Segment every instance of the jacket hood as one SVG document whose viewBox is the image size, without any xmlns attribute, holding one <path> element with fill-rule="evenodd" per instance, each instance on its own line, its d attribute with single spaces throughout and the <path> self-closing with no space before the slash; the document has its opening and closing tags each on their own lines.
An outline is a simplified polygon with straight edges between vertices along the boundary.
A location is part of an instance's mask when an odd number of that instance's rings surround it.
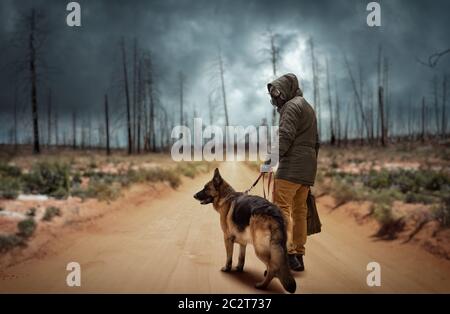
<svg viewBox="0 0 450 314">
<path fill-rule="evenodd" d="M 297 96 L 303 96 L 303 93 L 299 86 L 298 80 L 295 74 L 291 73 L 288 73 L 276 79 L 267 85 L 269 93 L 272 85 L 279 90 L 283 97 L 286 102 L 292 99 Z"/>
</svg>

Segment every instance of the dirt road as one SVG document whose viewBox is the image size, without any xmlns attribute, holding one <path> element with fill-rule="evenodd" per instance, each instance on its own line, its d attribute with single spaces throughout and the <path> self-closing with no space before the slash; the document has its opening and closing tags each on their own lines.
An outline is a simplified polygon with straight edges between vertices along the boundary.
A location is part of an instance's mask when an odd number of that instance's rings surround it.
<svg viewBox="0 0 450 314">
<path fill-rule="evenodd" d="M 188 179 L 178 190 L 163 194 L 156 198 L 142 198 L 120 211 L 113 212 L 96 221 L 92 227 L 79 231 L 70 232 L 45 248 L 45 254 L 40 254 L 22 263 L 0 271 L 0 292 L 100 292 L 199 293 L 256 293 L 260 291 L 253 288 L 254 283 L 262 278 L 264 266 L 256 257 L 250 245 L 247 250 L 247 259 L 244 273 L 221 273 L 220 268 L 224 265 L 225 254 L 218 216 L 211 205 L 201 206 L 191 197 L 209 179 L 209 175 L 202 175 L 193 180 Z M 308 238 L 306 260 L 306 272 L 296 274 L 298 288 L 296 293 L 315 293 L 338 292 L 342 293 L 385 292 L 450 292 L 450 263 L 434 256 L 413 245 L 373 240 L 367 227 L 357 225 L 353 219 L 338 211 L 331 212 L 324 206 L 320 206 L 323 232 Z M 240 163 L 224 163 L 221 167 L 222 174 L 237 190 L 245 190 L 255 178 L 255 173 Z M 72 288 L 66 287 L 66 266 L 71 260 L 81 264 L 81 287 Z M 366 266 L 371 260 L 381 264 L 381 287 L 367 287 L 366 282 Z M 283 292 L 280 283 L 275 279 L 269 287 L 269 292 Z M 262 191 L 259 185 L 255 192 Z"/>
</svg>

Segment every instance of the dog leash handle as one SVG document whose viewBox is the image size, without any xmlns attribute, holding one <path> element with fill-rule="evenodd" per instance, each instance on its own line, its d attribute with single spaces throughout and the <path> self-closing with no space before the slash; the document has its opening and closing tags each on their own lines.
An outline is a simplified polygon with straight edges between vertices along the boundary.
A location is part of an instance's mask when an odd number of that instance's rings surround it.
<svg viewBox="0 0 450 314">
<path fill-rule="evenodd" d="M 252 184 L 250 188 L 245 191 L 244 194 L 248 194 L 257 184 L 261 178 L 262 177 L 264 176 L 264 173 L 260 173 L 260 174 L 253 184 Z"/>
</svg>

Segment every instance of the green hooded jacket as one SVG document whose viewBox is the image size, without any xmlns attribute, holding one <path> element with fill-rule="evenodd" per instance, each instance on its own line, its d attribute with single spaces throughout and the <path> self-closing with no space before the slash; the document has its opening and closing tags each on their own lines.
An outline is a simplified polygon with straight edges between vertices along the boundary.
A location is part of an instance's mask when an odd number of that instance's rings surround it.
<svg viewBox="0 0 450 314">
<path fill-rule="evenodd" d="M 277 108 L 280 114 L 279 131 L 279 166 L 275 177 L 297 183 L 310 186 L 314 185 L 317 168 L 317 159 L 319 148 L 319 139 L 315 111 L 303 97 L 303 94 L 299 86 L 297 78 L 294 74 L 288 73 L 268 84 L 268 90 L 273 86 L 279 90 L 286 102 Z"/>
</svg>

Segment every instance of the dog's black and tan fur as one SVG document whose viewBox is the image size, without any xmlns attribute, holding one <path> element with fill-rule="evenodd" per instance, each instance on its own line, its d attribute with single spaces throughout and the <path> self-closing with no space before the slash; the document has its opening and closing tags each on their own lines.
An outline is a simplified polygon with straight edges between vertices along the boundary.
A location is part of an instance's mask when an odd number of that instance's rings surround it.
<svg viewBox="0 0 450 314">
<path fill-rule="evenodd" d="M 238 263 L 236 270 L 243 271 L 245 260 L 246 245 L 249 243 L 253 244 L 257 256 L 267 267 L 264 280 L 254 286 L 261 289 L 266 288 L 273 278 L 277 277 L 287 291 L 293 293 L 296 289 L 296 283 L 290 271 L 287 260 L 286 237 L 285 221 L 279 208 L 265 199 L 258 196 L 253 196 L 235 191 L 221 176 L 218 169 L 215 170 L 213 179 L 207 183 L 201 191 L 195 194 L 194 198 L 205 204 L 212 203 L 214 208 L 220 215 L 220 223 L 223 231 L 227 258 L 226 263 L 222 270 L 226 272 L 231 271 L 234 242 L 241 246 Z"/>
</svg>

